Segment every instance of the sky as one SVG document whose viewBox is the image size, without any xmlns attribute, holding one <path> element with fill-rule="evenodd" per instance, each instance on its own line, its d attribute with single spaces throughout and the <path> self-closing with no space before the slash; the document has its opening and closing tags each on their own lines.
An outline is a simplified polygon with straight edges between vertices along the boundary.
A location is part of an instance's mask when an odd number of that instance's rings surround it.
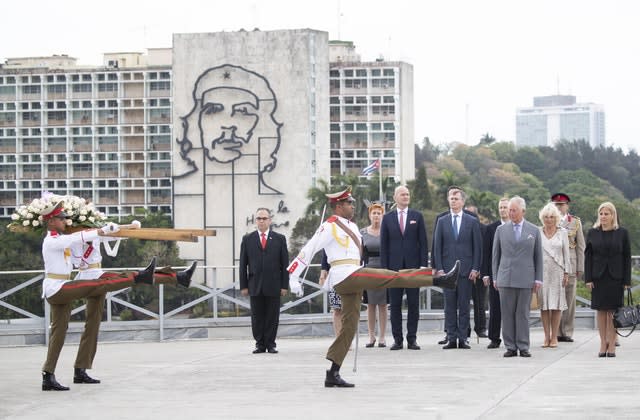
<svg viewBox="0 0 640 420">
<path fill-rule="evenodd" d="M 372 61 L 381 56 L 390 61 L 406 61 L 414 66 L 415 139 L 419 144 L 425 136 L 435 144 L 458 142 L 475 145 L 486 132 L 500 141 L 515 140 L 515 109 L 532 105 L 534 96 L 568 94 L 576 96 L 579 103 L 604 104 L 607 144 L 627 150 L 640 150 L 636 119 L 640 104 L 640 2 L 633 0 L 328 0 L 317 1 L 293 0 L 232 1 L 210 0 L 112 0 L 105 2 L 86 0 L 32 0 L 3 3 L 0 30 L 0 58 L 68 54 L 84 65 L 101 65 L 103 52 L 144 51 L 148 48 L 172 47 L 172 33 L 292 29 L 309 28 L 329 32 L 329 40 L 353 41 L 363 61 Z"/>
</svg>

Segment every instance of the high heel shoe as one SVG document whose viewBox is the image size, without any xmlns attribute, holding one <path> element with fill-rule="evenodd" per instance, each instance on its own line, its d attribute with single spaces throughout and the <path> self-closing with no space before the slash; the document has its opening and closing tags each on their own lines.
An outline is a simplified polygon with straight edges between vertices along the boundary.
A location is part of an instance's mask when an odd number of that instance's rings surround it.
<svg viewBox="0 0 640 420">
<path fill-rule="evenodd" d="M 599 352 L 598 355 L 598 357 L 602 358 L 606 357 L 607 353 L 605 352 Z"/>
<path fill-rule="evenodd" d="M 612 353 L 608 352 L 606 353 L 606 357 L 616 357 L 616 353 Z"/>
<path fill-rule="evenodd" d="M 366 348 L 371 348 L 375 346 L 376 340 L 377 339 L 372 339 L 374 340 L 370 342 L 365 345 Z"/>
<path fill-rule="evenodd" d="M 386 343 L 384 342 L 379 342 L 378 345 L 378 347 L 383 348 L 387 347 L 386 346 Z"/>
</svg>

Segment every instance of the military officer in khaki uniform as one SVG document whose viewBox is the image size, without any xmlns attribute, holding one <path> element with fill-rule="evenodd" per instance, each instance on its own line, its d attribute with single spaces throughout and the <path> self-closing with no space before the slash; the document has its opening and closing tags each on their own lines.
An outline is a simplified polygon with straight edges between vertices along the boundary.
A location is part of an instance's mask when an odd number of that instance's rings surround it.
<svg viewBox="0 0 640 420">
<path fill-rule="evenodd" d="M 559 329 L 558 341 L 563 342 L 573 342 L 573 338 L 576 303 L 576 283 L 578 279 L 584 271 L 584 259 L 585 243 L 581 220 L 577 217 L 569 213 L 569 207 L 570 199 L 568 195 L 563 193 L 557 193 L 552 195 L 551 200 L 557 207 L 562 216 L 560 226 L 567 229 L 569 238 L 570 256 L 572 271 L 569 275 L 569 279 L 565 288 L 566 298 L 568 308 L 563 312 Z"/>
<path fill-rule="evenodd" d="M 98 332 L 102 315 L 102 308 L 105 294 L 110 291 L 115 291 L 141 283 L 150 284 L 157 283 L 182 284 L 188 288 L 195 265 L 184 271 L 178 273 L 168 270 L 160 275 L 154 275 L 155 267 L 155 257 L 147 268 L 141 271 L 116 273 L 112 272 L 102 272 L 98 275 L 76 280 L 71 280 L 73 265 L 72 249 L 83 244 L 92 244 L 95 239 L 119 231 L 117 224 L 109 224 L 103 228 L 87 230 L 70 234 L 64 234 L 67 224 L 62 201 L 42 210 L 40 214 L 47 229 L 47 234 L 43 242 L 42 251 L 45 269 L 45 277 L 43 283 L 43 295 L 51 306 L 51 314 L 50 337 L 46 359 L 42 371 L 42 391 L 65 391 L 70 389 L 57 382 L 54 374 L 58 359 L 64 343 L 71 311 L 71 303 L 77 299 L 87 298 L 87 319 L 74 366 L 74 383 L 96 384 L 101 381 L 90 377 L 85 370 L 90 369 L 95 355 Z M 85 251 L 85 255 L 88 259 L 95 248 L 89 252 Z M 101 258 L 97 249 L 95 258 Z"/>
<path fill-rule="evenodd" d="M 432 268 L 409 269 L 398 271 L 370 268 L 361 266 L 361 247 L 362 241 L 359 229 L 351 220 L 354 214 L 354 201 L 350 187 L 342 191 L 327 195 L 334 214 L 325 221 L 288 267 L 291 291 L 295 293 L 300 289 L 300 278 L 316 253 L 324 249 L 331 267 L 324 288 L 328 290 L 332 286 L 342 298 L 342 327 L 336 338 L 328 350 L 326 358 L 332 362 L 330 370 L 326 371 L 325 387 L 353 387 L 354 385 L 343 380 L 338 373 L 355 335 L 359 319 L 362 294 L 364 289 L 371 289 L 399 287 L 403 288 L 414 287 L 436 286 L 455 289 L 460 262 L 447 274 L 434 278 Z"/>
</svg>

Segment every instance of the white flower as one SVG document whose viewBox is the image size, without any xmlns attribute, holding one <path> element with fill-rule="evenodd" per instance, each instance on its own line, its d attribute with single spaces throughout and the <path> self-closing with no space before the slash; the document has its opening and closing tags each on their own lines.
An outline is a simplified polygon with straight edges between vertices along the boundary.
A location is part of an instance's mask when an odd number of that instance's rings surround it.
<svg viewBox="0 0 640 420">
<path fill-rule="evenodd" d="M 38 220 L 34 220 L 32 223 L 33 226 L 36 227 L 40 225 L 39 221 Z"/>
<path fill-rule="evenodd" d="M 13 213 L 11 216 L 11 219 L 15 221 L 16 220 L 20 219 L 20 217 L 17 213 Z"/>
<path fill-rule="evenodd" d="M 71 219 L 66 219 L 66 221 L 65 221 L 67 226 L 71 226 L 73 222 Z"/>
<path fill-rule="evenodd" d="M 78 218 L 80 222 L 84 222 L 87 218 L 84 216 L 79 216 L 79 218 Z"/>
<path fill-rule="evenodd" d="M 82 216 L 86 216 L 88 212 L 87 211 L 86 209 L 81 209 L 80 208 L 79 213 Z"/>
<path fill-rule="evenodd" d="M 34 218 L 34 214 L 32 213 L 28 213 L 26 217 L 28 219 L 32 219 Z"/>
<path fill-rule="evenodd" d="M 93 216 L 89 216 L 88 219 L 91 223 L 95 222 L 95 218 Z"/>
<path fill-rule="evenodd" d="M 30 222 L 27 220 L 26 220 L 22 222 L 22 225 L 25 226 L 25 227 L 30 225 Z"/>
</svg>

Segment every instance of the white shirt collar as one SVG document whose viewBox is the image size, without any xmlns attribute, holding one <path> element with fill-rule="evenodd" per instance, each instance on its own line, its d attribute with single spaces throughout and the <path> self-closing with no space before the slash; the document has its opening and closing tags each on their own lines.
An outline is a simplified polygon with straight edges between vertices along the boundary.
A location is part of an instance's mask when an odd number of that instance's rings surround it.
<svg viewBox="0 0 640 420">
<path fill-rule="evenodd" d="M 460 217 L 461 218 L 463 211 L 461 211 L 457 213 L 456 213 L 452 211 L 450 211 L 452 217 L 456 215 Z"/>
</svg>

